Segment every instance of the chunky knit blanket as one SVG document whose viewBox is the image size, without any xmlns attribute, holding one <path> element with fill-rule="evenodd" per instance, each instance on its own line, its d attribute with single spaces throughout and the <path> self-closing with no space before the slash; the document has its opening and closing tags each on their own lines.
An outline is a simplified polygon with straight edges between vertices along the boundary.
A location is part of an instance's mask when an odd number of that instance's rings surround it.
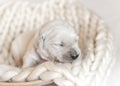
<svg viewBox="0 0 120 86">
<path fill-rule="evenodd" d="M 25 83 L 24 84 L 24 86 L 30 86 L 27 82 L 36 81 L 38 80 L 38 82 L 46 84 L 50 83 L 54 83 L 58 86 L 101 86 L 104 81 L 105 81 L 108 74 L 109 69 L 110 69 L 113 62 L 114 58 L 112 54 L 113 47 L 112 46 L 112 37 L 110 33 L 109 32 L 108 28 L 100 18 L 94 13 L 82 5 L 81 4 L 78 0 L 47 0 L 41 3 L 22 2 L 20 1 L 11 0 L 7 3 L 5 3 L 0 6 L 0 81 L 10 81 L 5 83 L 0 82 L 0 85 L 4 85 L 5 86 L 10 85 L 10 82 L 15 82 L 12 86 L 16 86 L 15 85 L 15 83 L 19 82 Z M 82 60 L 76 60 L 75 62 L 71 63 L 62 63 L 64 64 L 58 63 L 46 62 L 38 65 L 38 66 L 30 68 L 24 69 L 17 68 L 15 65 L 14 59 L 11 58 L 10 47 L 14 37 L 18 36 L 22 33 L 20 32 L 25 32 L 33 29 L 37 29 L 47 22 L 49 22 L 53 20 L 62 20 L 67 22 L 76 29 L 79 35 L 80 41 L 80 47 L 82 51 Z M 37 84 L 33 83 L 31 86 L 40 86 Z M 9 70 L 5 70 L 6 67 Z M 23 84 L 19 84 L 19 85 L 23 85 Z"/>
</svg>

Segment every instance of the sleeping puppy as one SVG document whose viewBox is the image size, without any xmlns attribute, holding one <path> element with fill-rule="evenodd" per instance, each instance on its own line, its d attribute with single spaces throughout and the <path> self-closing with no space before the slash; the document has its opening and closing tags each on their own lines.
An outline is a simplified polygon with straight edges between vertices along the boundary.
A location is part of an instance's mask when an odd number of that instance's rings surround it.
<svg viewBox="0 0 120 86">
<path fill-rule="evenodd" d="M 20 66 L 24 68 L 29 67 L 31 67 L 39 63 L 41 63 L 47 60 L 51 61 L 64 62 L 71 62 L 76 59 L 80 56 L 80 49 L 78 45 L 78 39 L 79 39 L 76 33 L 75 32 L 74 28 L 73 28 L 69 25 L 66 23 L 62 21 L 54 21 L 49 23 L 48 23 L 43 26 L 43 27 L 38 30 L 35 30 L 29 31 L 20 35 L 19 37 L 15 38 L 15 39 L 12 43 L 11 49 L 11 53 L 14 59 L 18 66 Z"/>
</svg>

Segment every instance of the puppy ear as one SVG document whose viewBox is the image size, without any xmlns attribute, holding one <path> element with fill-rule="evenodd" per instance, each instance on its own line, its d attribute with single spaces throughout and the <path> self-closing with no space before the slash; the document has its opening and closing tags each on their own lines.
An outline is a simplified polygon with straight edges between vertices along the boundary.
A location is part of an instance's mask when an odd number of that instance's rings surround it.
<svg viewBox="0 0 120 86">
<path fill-rule="evenodd" d="M 45 46 L 46 36 L 44 33 L 41 38 L 42 48 L 46 47 Z"/>
<path fill-rule="evenodd" d="M 39 45 L 42 49 L 43 48 L 45 47 L 46 35 L 40 31 L 38 29 L 37 33 L 36 33 L 34 38 L 36 42 L 36 49 Z"/>
<path fill-rule="evenodd" d="M 48 53 L 46 49 L 45 50 L 46 46 L 46 38 L 47 38 L 45 34 L 41 34 L 41 37 L 39 33 L 36 37 L 37 45 L 36 44 L 37 52 L 40 54 L 41 58 L 44 58 L 42 59 L 46 60 L 44 59 L 49 60 L 48 57 Z M 39 48 L 39 49 L 38 50 L 38 48 Z"/>
</svg>

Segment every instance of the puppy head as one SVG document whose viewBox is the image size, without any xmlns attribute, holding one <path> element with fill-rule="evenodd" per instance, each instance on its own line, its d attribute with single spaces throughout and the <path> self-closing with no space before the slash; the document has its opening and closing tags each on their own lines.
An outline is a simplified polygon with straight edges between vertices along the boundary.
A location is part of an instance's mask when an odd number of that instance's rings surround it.
<svg viewBox="0 0 120 86">
<path fill-rule="evenodd" d="M 52 22 L 44 26 L 43 27 L 39 34 L 38 36 L 37 34 L 38 51 L 40 55 L 43 59 L 55 61 L 64 62 L 71 62 L 76 59 L 80 56 L 80 50 L 78 44 L 78 39 L 79 39 L 73 28 L 69 26 L 69 25 L 64 22 L 58 21 L 54 21 L 56 22 Z"/>
</svg>

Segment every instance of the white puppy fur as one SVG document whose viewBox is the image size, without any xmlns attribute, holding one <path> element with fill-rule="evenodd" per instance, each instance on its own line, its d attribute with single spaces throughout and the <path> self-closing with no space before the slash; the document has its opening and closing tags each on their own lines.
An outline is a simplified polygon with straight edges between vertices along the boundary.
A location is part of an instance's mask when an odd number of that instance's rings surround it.
<svg viewBox="0 0 120 86">
<path fill-rule="evenodd" d="M 78 57 L 80 57 L 80 49 L 78 45 L 78 39 L 79 39 L 74 29 L 70 25 L 65 22 L 61 21 L 54 21 L 46 24 L 41 28 L 37 30 L 27 31 L 29 32 L 23 33 L 18 37 L 16 37 L 12 44 L 11 48 L 11 52 L 18 66 L 22 66 L 23 68 L 33 66 L 44 61 L 48 60 L 52 61 L 67 62 L 71 62 L 77 58 Z"/>
</svg>

